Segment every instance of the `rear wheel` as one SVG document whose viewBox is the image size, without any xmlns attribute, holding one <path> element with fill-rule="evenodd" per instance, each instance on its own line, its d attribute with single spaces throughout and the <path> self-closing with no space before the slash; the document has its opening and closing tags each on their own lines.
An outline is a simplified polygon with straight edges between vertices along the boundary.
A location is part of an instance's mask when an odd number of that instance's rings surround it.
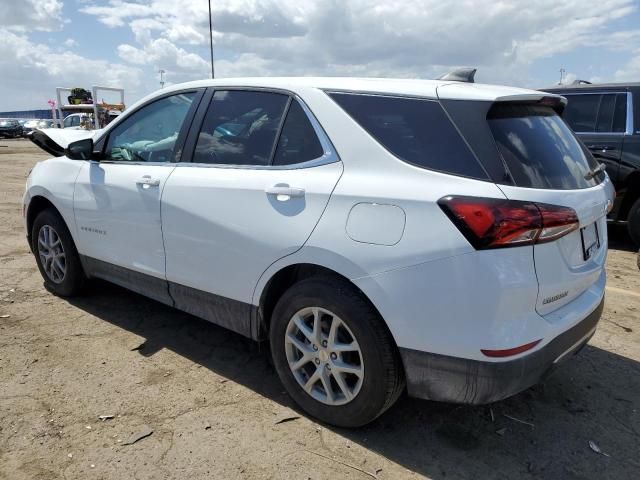
<svg viewBox="0 0 640 480">
<path fill-rule="evenodd" d="M 50 291 L 61 296 L 72 296 L 80 291 L 85 281 L 85 277 L 76 248 L 66 224 L 57 212 L 52 209 L 46 209 L 39 213 L 35 218 L 32 229 L 32 249 L 36 258 L 37 265 L 44 280 L 45 287 Z"/>
<path fill-rule="evenodd" d="M 314 277 L 295 284 L 279 300 L 273 312 L 270 333 L 270 344 L 275 367 L 287 391 L 301 408 L 321 421 L 341 427 L 356 427 L 371 422 L 394 403 L 404 388 L 404 375 L 397 349 L 383 321 L 373 307 L 354 286 L 345 280 L 328 277 Z"/>
<path fill-rule="evenodd" d="M 640 246 L 640 197 L 634 203 L 631 208 L 628 215 L 627 220 L 627 225 L 629 234 L 636 246 Z"/>
</svg>

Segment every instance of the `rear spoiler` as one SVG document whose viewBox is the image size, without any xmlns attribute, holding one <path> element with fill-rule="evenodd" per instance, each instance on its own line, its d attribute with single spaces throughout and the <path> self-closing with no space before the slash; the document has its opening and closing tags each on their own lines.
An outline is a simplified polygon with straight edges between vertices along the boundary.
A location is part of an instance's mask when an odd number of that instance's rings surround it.
<svg viewBox="0 0 640 480">
<path fill-rule="evenodd" d="M 557 94 L 520 88 L 453 81 L 449 83 L 442 84 L 437 87 L 437 95 L 440 100 L 462 100 L 488 102 L 494 103 L 499 102 L 527 103 L 534 104 L 542 104 L 551 107 L 559 113 L 563 111 L 567 103 L 566 99 Z"/>
<path fill-rule="evenodd" d="M 536 94 L 510 95 L 495 98 L 495 103 L 502 102 L 536 105 L 541 105 L 550 107 L 560 115 L 562 114 L 568 102 L 566 98 L 558 95 L 545 94 L 542 91 L 540 95 Z"/>
</svg>

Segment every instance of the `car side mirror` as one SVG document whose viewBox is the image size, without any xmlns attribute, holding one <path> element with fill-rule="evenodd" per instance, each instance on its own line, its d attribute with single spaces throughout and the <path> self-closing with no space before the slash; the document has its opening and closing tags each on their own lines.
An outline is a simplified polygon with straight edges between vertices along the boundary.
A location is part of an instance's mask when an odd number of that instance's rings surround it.
<svg viewBox="0 0 640 480">
<path fill-rule="evenodd" d="M 65 156 L 70 159 L 77 160 L 91 160 L 94 156 L 93 148 L 94 148 L 93 140 L 89 138 L 88 139 L 84 139 L 69 143 L 65 151 Z"/>
</svg>

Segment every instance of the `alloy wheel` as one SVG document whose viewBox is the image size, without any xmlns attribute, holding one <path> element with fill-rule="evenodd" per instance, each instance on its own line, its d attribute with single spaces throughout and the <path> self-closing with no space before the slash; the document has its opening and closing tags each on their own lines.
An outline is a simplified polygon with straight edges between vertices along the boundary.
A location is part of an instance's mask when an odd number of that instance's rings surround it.
<svg viewBox="0 0 640 480">
<path fill-rule="evenodd" d="M 38 235 L 38 252 L 43 269 L 50 280 L 55 283 L 59 284 L 64 280 L 66 272 L 66 257 L 61 239 L 55 229 L 49 225 L 43 225 L 40 229 Z"/>
<path fill-rule="evenodd" d="M 286 356 L 291 372 L 304 391 L 317 401 L 332 406 L 343 405 L 353 400 L 360 391 L 364 378 L 364 364 L 361 350 L 355 337 L 344 321 L 328 310 L 318 307 L 309 307 L 296 312 L 289 321 L 285 334 L 285 344 Z"/>
</svg>

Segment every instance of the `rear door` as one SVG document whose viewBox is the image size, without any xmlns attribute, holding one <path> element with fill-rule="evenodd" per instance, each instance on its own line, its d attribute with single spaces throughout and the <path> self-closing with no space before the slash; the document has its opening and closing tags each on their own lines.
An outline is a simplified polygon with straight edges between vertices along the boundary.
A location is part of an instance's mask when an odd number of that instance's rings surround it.
<svg viewBox="0 0 640 480">
<path fill-rule="evenodd" d="M 613 194 L 612 186 L 604 173 L 592 173 L 598 164 L 576 139 L 566 124 L 550 107 L 545 106 L 503 103 L 496 103 L 489 111 L 487 119 L 498 150 L 511 176 L 511 185 L 498 185 L 509 199 L 520 200 L 570 207 L 576 212 L 579 222 L 579 228 L 555 241 L 534 245 L 534 260 L 539 286 L 539 292 L 536 309 L 541 315 L 545 315 L 572 301 L 598 282 L 603 283 L 595 290 L 599 292 L 603 286 L 607 244 L 606 216 Z"/>
<path fill-rule="evenodd" d="M 200 124 L 196 118 L 187 143 L 192 149 L 192 163 L 179 163 L 167 182 L 162 199 L 162 217 L 167 273 L 171 294 L 179 308 L 204 317 L 246 335 L 248 316 L 239 315 L 251 301 L 254 288 L 261 274 L 275 261 L 298 250 L 306 241 L 317 223 L 342 172 L 342 165 L 319 125 L 300 99 L 281 92 L 241 90 L 216 90 Z"/>
<path fill-rule="evenodd" d="M 562 116 L 565 120 L 578 135 L 595 158 L 600 162 L 605 164 L 608 173 L 612 181 L 616 182 L 619 175 L 620 162 L 627 125 L 626 119 L 627 109 L 627 92 L 599 92 L 597 93 L 572 93 L 564 94 L 569 101 Z"/>
</svg>

